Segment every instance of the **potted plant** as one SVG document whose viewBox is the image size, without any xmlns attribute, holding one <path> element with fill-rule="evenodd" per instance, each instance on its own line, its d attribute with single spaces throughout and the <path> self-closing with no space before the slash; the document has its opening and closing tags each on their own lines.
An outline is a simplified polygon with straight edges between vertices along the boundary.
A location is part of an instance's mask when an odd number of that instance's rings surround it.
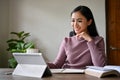
<svg viewBox="0 0 120 80">
<path fill-rule="evenodd" d="M 25 53 L 27 49 L 32 48 L 34 48 L 34 44 L 31 42 L 26 42 L 25 39 L 30 36 L 30 33 L 26 33 L 23 31 L 19 32 L 12 32 L 9 34 L 14 35 L 15 35 L 15 38 L 12 38 L 8 40 L 7 41 L 8 46 L 7 51 L 9 51 L 11 53 L 16 53 L 14 52 L 21 53 Z M 8 61 L 9 63 L 9 67 L 14 68 L 16 67 L 17 63 L 14 57 L 12 56 Z"/>
</svg>

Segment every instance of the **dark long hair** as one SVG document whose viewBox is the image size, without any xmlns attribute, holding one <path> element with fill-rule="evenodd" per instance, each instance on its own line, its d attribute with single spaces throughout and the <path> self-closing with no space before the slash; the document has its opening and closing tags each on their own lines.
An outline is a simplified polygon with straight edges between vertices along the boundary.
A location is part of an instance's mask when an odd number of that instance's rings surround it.
<svg viewBox="0 0 120 80">
<path fill-rule="evenodd" d="M 87 28 L 88 31 L 90 36 L 95 37 L 95 36 L 99 36 L 98 32 L 97 31 L 94 19 L 93 15 L 91 11 L 88 7 L 84 6 L 81 6 L 81 5 L 77 7 L 71 12 L 71 16 L 74 12 L 78 12 L 78 11 L 85 17 L 87 17 L 85 18 L 89 21 L 91 18 L 92 20 L 92 22 Z M 76 35 L 75 31 L 73 29 L 73 34 Z"/>
</svg>

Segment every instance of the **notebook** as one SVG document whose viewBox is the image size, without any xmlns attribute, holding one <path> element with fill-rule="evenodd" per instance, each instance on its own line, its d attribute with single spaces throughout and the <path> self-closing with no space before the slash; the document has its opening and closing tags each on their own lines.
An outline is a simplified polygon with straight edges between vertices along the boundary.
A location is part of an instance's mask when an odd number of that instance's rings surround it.
<svg viewBox="0 0 120 80">
<path fill-rule="evenodd" d="M 15 58 L 18 63 L 17 67 L 15 69 L 12 74 L 13 75 L 27 76 L 30 77 L 37 77 L 41 78 L 47 76 L 51 76 L 52 74 L 45 61 L 42 55 L 42 53 L 13 53 L 14 58 Z"/>
</svg>

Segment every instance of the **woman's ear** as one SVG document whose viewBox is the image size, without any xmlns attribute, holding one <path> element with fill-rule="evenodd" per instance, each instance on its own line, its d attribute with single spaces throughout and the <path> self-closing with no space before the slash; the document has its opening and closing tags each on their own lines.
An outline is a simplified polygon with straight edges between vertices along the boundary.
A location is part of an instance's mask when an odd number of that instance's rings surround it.
<svg viewBox="0 0 120 80">
<path fill-rule="evenodd" d="M 91 25 L 92 21 L 92 20 L 91 18 L 88 22 L 88 25 Z"/>
</svg>

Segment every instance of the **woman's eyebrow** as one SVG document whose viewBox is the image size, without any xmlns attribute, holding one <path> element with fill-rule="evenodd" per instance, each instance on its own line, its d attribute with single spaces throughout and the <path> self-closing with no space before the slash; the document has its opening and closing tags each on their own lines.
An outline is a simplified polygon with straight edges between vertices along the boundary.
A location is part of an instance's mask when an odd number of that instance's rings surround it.
<svg viewBox="0 0 120 80">
<path fill-rule="evenodd" d="M 75 20 L 84 20 L 82 18 L 78 18 Z M 76 19 L 74 18 L 73 18 L 71 19 Z"/>
<path fill-rule="evenodd" d="M 82 18 L 78 18 L 77 20 L 84 20 Z"/>
</svg>

